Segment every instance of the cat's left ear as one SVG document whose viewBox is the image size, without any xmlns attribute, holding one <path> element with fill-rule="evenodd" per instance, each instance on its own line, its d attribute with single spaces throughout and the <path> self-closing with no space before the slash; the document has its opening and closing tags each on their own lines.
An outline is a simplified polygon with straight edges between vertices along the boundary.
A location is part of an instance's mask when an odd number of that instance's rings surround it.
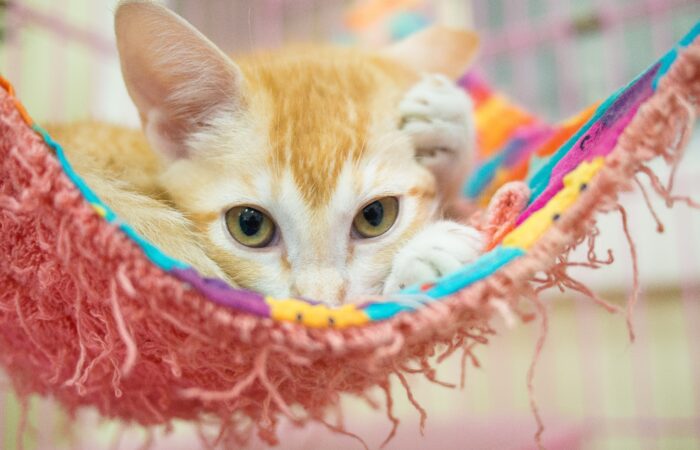
<svg viewBox="0 0 700 450">
<path fill-rule="evenodd" d="M 465 73 L 473 61 L 479 46 L 479 37 L 475 32 L 441 26 L 433 26 L 418 32 L 390 46 L 382 51 L 383 55 L 408 67 L 419 73 L 439 73 L 456 80 Z"/>
<path fill-rule="evenodd" d="M 220 116 L 240 114 L 244 107 L 243 88 L 243 76 L 240 70 L 224 53 L 186 21 L 160 4 L 146 0 L 127 0 L 120 2 L 115 15 L 116 38 L 124 80 L 129 93 L 139 111 L 145 133 L 152 147 L 169 160 L 191 157 L 190 151 L 187 147 L 187 138 L 207 128 L 211 121 Z"/>
</svg>

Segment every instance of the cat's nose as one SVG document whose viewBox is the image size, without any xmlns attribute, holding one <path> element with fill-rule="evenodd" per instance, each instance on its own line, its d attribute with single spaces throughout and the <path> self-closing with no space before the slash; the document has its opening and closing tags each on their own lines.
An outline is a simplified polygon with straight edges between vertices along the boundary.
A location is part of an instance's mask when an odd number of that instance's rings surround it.
<svg viewBox="0 0 700 450">
<path fill-rule="evenodd" d="M 317 268 L 300 271 L 295 277 L 291 289 L 293 295 L 307 298 L 329 304 L 334 306 L 344 304 L 347 291 L 348 284 L 347 280 L 338 270 L 330 268 Z"/>
</svg>

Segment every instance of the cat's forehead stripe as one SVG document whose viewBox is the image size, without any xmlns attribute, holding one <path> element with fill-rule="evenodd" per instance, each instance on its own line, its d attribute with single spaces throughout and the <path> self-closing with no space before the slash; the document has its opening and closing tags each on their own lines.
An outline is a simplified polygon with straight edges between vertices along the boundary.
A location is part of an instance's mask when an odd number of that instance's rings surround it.
<svg viewBox="0 0 700 450">
<path fill-rule="evenodd" d="M 368 119 L 368 112 L 362 109 L 367 100 L 341 83 L 334 85 L 328 82 L 322 83 L 318 81 L 311 85 L 301 82 L 286 87 L 287 91 L 276 97 L 278 101 L 274 109 L 273 125 L 270 131 L 270 139 L 272 146 L 272 157 L 277 165 L 284 166 L 290 169 L 304 199 L 315 207 L 328 202 L 336 186 L 337 178 L 345 161 L 360 158 L 364 149 L 362 144 L 366 139 Z M 345 106 L 349 103 L 357 105 L 353 112 Z"/>
<path fill-rule="evenodd" d="M 270 165 L 278 170 L 290 170 L 303 198 L 313 208 L 327 204 L 336 188 L 339 175 L 346 163 L 360 160 L 365 154 L 370 124 L 382 97 L 386 97 L 391 89 L 388 72 L 399 70 L 376 58 L 361 57 L 353 53 L 346 58 L 325 58 L 278 60 L 273 63 L 252 65 L 247 68 L 246 75 L 253 90 L 265 91 L 268 107 L 270 154 Z"/>
</svg>

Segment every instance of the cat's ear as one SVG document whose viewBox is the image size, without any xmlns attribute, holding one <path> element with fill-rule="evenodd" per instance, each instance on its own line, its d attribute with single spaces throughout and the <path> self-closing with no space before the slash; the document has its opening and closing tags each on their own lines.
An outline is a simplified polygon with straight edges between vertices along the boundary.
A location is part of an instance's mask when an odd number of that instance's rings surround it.
<svg viewBox="0 0 700 450">
<path fill-rule="evenodd" d="M 418 32 L 394 44 L 383 50 L 382 54 L 420 73 L 439 73 L 455 79 L 463 75 L 472 63 L 479 46 L 479 38 L 475 32 L 441 26 L 433 26 Z"/>
<path fill-rule="evenodd" d="M 146 135 L 153 147 L 170 160 L 191 156 L 186 145 L 187 137 L 206 128 L 212 119 L 222 114 L 235 114 L 240 112 L 245 104 L 242 94 L 243 77 L 239 68 L 218 48 L 187 22 L 166 8 L 154 2 L 142 0 L 129 0 L 120 2 L 115 15 L 115 32 L 123 76 L 129 93 L 139 111 Z"/>
</svg>

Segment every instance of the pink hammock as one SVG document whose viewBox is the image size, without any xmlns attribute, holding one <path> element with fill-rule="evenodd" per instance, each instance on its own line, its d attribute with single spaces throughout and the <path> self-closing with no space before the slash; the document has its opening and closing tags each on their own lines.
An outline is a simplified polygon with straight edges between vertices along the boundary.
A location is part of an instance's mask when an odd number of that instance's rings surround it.
<svg viewBox="0 0 700 450">
<path fill-rule="evenodd" d="M 388 377 L 395 373 L 414 403 L 404 374 L 421 373 L 434 380 L 434 370 L 429 361 L 442 348 L 437 362 L 459 350 L 468 361 L 474 346 L 489 341 L 491 317 L 506 308 L 520 315 L 522 298 L 531 299 L 541 313 L 544 309 L 536 295 L 541 289 L 558 285 L 582 291 L 607 308 L 615 310 L 566 274 L 568 252 L 596 234 L 595 219 L 599 212 L 620 210 L 626 231 L 625 210 L 617 204 L 618 192 L 630 189 L 637 173 L 644 173 L 669 206 L 680 200 L 697 207 L 691 200 L 671 195 L 672 180 L 665 186 L 644 163 L 659 156 L 676 167 L 700 101 L 700 23 L 671 52 L 606 101 L 559 125 L 548 125 L 506 101 L 471 74 L 460 80 L 476 100 L 483 162 L 464 193 L 484 206 L 498 187 L 509 180 L 527 180 L 535 196 L 522 212 L 513 213 L 504 205 L 503 214 L 481 224 L 493 238 L 488 252 L 475 262 L 430 285 L 414 286 L 385 301 L 331 308 L 307 300 L 270 298 L 257 293 L 234 289 L 217 280 L 204 279 L 191 268 L 163 254 L 116 217 L 71 168 L 60 147 L 26 114 L 7 81 L 0 79 L 0 279 L 0 363 L 19 395 L 52 395 L 71 413 L 81 406 L 95 406 L 102 415 L 146 425 L 165 424 L 176 418 L 198 422 L 215 415 L 221 424 L 220 440 L 245 441 L 254 430 L 269 443 L 277 442 L 276 427 L 282 414 L 296 423 L 319 422 L 338 432 L 347 433 L 342 423 L 326 423 L 326 414 L 344 392 L 360 396 L 376 385 L 386 392 L 388 416 L 394 423 Z M 595 268 L 602 263 L 591 248 L 588 265 Z M 537 271 L 547 274 L 545 279 L 534 278 Z M 416 404 L 423 421 L 426 412 Z"/>
</svg>

